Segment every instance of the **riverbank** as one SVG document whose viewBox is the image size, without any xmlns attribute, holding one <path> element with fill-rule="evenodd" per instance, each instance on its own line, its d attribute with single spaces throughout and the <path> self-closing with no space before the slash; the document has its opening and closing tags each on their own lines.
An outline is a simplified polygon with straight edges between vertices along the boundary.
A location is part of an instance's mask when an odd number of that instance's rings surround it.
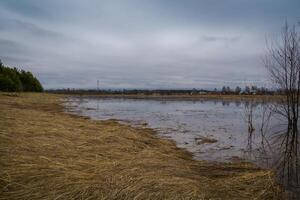
<svg viewBox="0 0 300 200">
<path fill-rule="evenodd" d="M 203 161 L 195 161 L 187 151 L 177 148 L 174 142 L 164 139 L 158 138 L 153 130 L 145 128 L 134 128 L 112 120 L 102 121 L 94 121 L 87 118 L 66 114 L 61 104 L 64 96 L 51 94 L 34 94 L 26 93 L 16 94 L 0 93 L 0 193 L 0 199 L 135 199 L 280 199 L 280 188 L 275 184 L 273 172 L 260 169 L 250 164 L 244 163 L 211 163 Z"/>
</svg>

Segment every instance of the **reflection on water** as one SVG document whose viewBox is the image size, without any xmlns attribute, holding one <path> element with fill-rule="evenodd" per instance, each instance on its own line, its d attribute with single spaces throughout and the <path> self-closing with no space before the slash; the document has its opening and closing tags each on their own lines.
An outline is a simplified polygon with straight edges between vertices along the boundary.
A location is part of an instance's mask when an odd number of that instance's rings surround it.
<svg viewBox="0 0 300 200">
<path fill-rule="evenodd" d="M 298 170 L 299 166 L 298 161 L 298 146 L 296 146 L 298 139 L 292 143 L 285 133 L 287 130 L 287 125 L 282 117 L 273 113 L 272 104 L 263 102 L 246 101 L 196 100 L 161 100 L 118 98 L 79 98 L 72 97 L 67 105 L 73 112 L 96 119 L 109 119 L 113 118 L 125 123 L 129 123 L 136 126 L 146 125 L 156 130 L 160 136 L 175 140 L 178 146 L 184 148 L 193 153 L 195 159 L 202 159 L 216 161 L 233 161 L 242 159 L 253 162 L 263 167 L 267 167 L 276 169 L 280 178 L 285 185 L 292 185 L 288 188 L 298 191 Z M 286 181 L 291 178 L 293 181 Z"/>
</svg>

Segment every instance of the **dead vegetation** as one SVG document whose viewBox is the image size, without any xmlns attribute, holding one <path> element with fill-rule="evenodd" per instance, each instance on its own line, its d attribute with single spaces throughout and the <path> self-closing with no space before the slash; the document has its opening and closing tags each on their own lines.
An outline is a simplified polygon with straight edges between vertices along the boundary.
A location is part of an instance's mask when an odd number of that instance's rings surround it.
<svg viewBox="0 0 300 200">
<path fill-rule="evenodd" d="M 195 138 L 197 144 L 199 145 L 204 144 L 208 144 L 215 143 L 219 140 L 215 140 L 217 139 L 202 136 L 202 137 Z"/>
<path fill-rule="evenodd" d="M 135 128 L 112 121 L 93 121 L 86 118 L 73 116 L 62 112 L 60 96 L 45 94 L 36 94 L 24 93 L 16 95 L 0 94 L 0 199 L 29 199 L 33 200 L 60 199 L 194 199 L 280 199 L 281 193 L 280 189 L 275 183 L 273 173 L 256 167 L 246 163 L 220 164 L 192 160 L 192 156 L 188 152 L 177 148 L 172 141 L 157 138 L 153 130 L 142 128 Z"/>
</svg>

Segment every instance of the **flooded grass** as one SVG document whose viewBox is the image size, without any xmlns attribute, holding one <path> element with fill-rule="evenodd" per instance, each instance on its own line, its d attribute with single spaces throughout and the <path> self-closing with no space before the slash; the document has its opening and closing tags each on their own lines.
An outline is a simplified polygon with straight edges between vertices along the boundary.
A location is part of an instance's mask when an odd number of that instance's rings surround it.
<svg viewBox="0 0 300 200">
<path fill-rule="evenodd" d="M 203 137 L 199 137 L 201 138 L 195 138 L 196 141 L 198 145 L 205 144 L 207 144 L 216 143 L 218 140 L 211 138 Z"/>
<path fill-rule="evenodd" d="M 12 94 L 0 93 L 0 199 L 40 199 L 157 199 L 281 199 L 281 190 L 274 180 L 274 174 L 270 171 L 261 169 L 251 164 L 243 162 L 231 163 L 219 163 L 193 160 L 191 154 L 184 150 L 176 147 L 175 142 L 165 139 L 158 138 L 156 132 L 148 128 L 137 128 L 111 120 L 96 121 L 70 114 L 64 113 L 61 105 L 63 96 L 44 94 Z"/>
</svg>

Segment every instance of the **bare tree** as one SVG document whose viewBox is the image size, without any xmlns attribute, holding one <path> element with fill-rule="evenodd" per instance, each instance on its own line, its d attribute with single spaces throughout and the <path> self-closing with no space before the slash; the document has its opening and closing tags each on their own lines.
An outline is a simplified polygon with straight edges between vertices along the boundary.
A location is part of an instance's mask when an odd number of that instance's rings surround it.
<svg viewBox="0 0 300 200">
<path fill-rule="evenodd" d="M 246 150 L 249 159 L 252 159 L 252 149 L 253 139 L 255 128 L 254 129 L 253 119 L 255 107 L 254 103 L 252 100 L 248 102 L 245 102 L 244 106 L 245 118 L 246 124 L 247 122 L 248 132 L 247 143 Z"/>
<path fill-rule="evenodd" d="M 282 180 L 288 184 L 299 185 L 299 135 L 298 124 L 299 120 L 300 74 L 300 38 L 295 26 L 291 27 L 286 23 L 283 29 L 281 37 L 281 41 L 272 44 L 269 48 L 265 61 L 265 65 L 269 73 L 271 80 L 277 88 L 283 92 L 283 98 L 282 102 L 278 103 L 274 106 L 274 112 L 282 116 L 287 125 L 283 132 L 281 132 L 280 137 L 281 142 L 280 145 L 282 156 L 280 160 L 280 164 L 283 171 L 282 176 Z"/>
<path fill-rule="evenodd" d="M 245 105 L 244 110 L 245 114 L 245 118 L 248 126 L 248 132 L 251 136 L 252 134 L 255 130 L 253 123 L 253 119 L 254 111 L 255 106 L 253 101 L 249 101 L 251 102 L 246 102 Z"/>
</svg>

